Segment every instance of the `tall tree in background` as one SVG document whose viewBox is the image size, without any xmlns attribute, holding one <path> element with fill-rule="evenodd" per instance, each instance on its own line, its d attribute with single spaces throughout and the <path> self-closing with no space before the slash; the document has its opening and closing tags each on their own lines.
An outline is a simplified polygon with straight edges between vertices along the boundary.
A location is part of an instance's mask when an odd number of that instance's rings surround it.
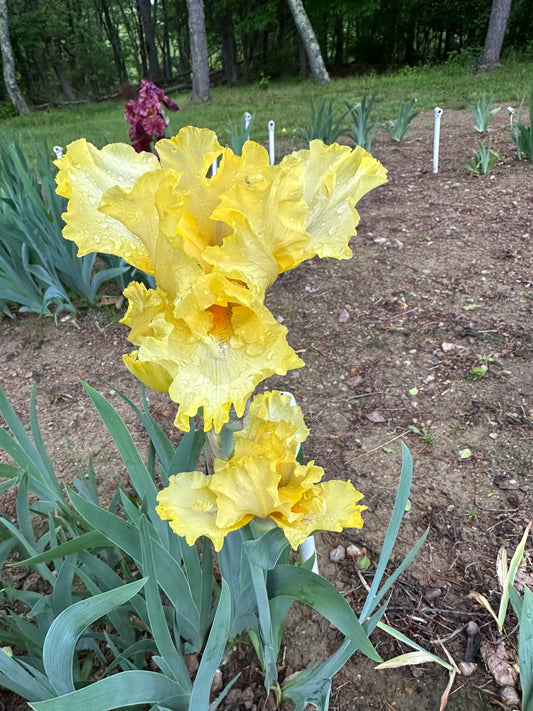
<svg viewBox="0 0 533 711">
<path fill-rule="evenodd" d="M 329 78 L 314 31 L 304 7 L 302 0 L 287 0 L 302 42 L 305 48 L 312 75 L 316 82 L 321 85 L 325 85 L 329 83 Z"/>
<path fill-rule="evenodd" d="M 491 13 L 483 50 L 476 69 L 477 73 L 490 70 L 499 66 L 500 55 L 506 30 L 511 8 L 512 0 L 492 0 Z"/>
<path fill-rule="evenodd" d="M 15 75 L 15 64 L 9 32 L 9 25 L 7 5 L 6 0 L 0 0 L 0 46 L 2 57 L 4 82 L 11 101 L 19 114 L 27 113 L 29 108 L 18 86 Z"/>
<path fill-rule="evenodd" d="M 210 90 L 210 85 L 207 41 L 205 23 L 204 5 L 203 0 L 187 0 L 189 34 L 190 40 L 191 59 L 192 71 L 192 99 L 198 101 L 207 101 L 211 99 Z"/>
<path fill-rule="evenodd" d="M 137 0 L 137 5 L 141 21 L 143 40 L 147 61 L 147 73 L 150 80 L 157 82 L 161 77 L 161 72 L 158 59 L 156 39 L 156 30 L 152 7 L 150 0 Z"/>
<path fill-rule="evenodd" d="M 236 85 L 238 76 L 237 65 L 237 54 L 234 27 L 235 24 L 233 19 L 231 6 L 226 5 L 222 10 L 218 19 L 218 25 L 220 29 L 220 34 L 222 46 L 222 59 L 225 79 L 228 86 Z"/>
<path fill-rule="evenodd" d="M 118 24 L 115 19 L 111 14 L 110 8 L 107 0 L 94 0 L 96 9 L 99 15 L 102 24 L 104 28 L 113 52 L 113 56 L 119 82 L 123 84 L 128 83 L 128 77 L 121 42 Z"/>
</svg>

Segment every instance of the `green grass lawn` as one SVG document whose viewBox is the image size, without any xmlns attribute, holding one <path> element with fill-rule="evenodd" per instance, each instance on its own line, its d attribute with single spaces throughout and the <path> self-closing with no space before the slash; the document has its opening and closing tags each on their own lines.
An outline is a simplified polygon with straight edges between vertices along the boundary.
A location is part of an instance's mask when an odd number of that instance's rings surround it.
<svg viewBox="0 0 533 711">
<path fill-rule="evenodd" d="M 310 100 L 330 100 L 340 113 L 363 97 L 377 94 L 374 117 L 383 123 L 395 116 L 399 105 L 413 98 L 417 99 L 417 110 L 426 110 L 438 105 L 444 108 L 463 109 L 473 107 L 484 92 L 497 102 L 505 102 L 516 107 L 529 96 L 533 74 L 533 60 L 508 60 L 499 70 L 474 76 L 470 66 L 453 63 L 433 67 L 407 68 L 381 75 L 371 74 L 332 80 L 328 88 L 319 88 L 310 80 L 268 81 L 266 87 L 257 84 L 235 87 L 215 87 L 212 91 L 212 102 L 208 105 L 193 104 L 185 93 L 171 95 L 182 109 L 170 115 L 169 136 L 186 124 L 214 129 L 223 144 L 229 141 L 228 126 L 239 122 L 244 112 L 249 110 L 254 116 L 252 138 L 259 140 L 267 139 L 267 124 L 270 119 L 276 121 L 276 137 L 296 135 L 310 120 Z M 83 136 L 98 146 L 115 141 L 128 142 L 128 126 L 123 117 L 124 107 L 122 102 L 110 101 L 67 108 L 54 108 L 0 121 L 0 131 L 8 135 L 18 135 L 25 146 L 33 139 L 40 143 L 45 139 L 51 147 L 57 143 L 65 146 L 71 141 Z"/>
</svg>

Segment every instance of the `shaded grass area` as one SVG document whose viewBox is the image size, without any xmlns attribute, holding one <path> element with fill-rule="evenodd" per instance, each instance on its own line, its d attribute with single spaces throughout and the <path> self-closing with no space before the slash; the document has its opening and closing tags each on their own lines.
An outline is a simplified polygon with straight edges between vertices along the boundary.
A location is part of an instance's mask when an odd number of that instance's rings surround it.
<svg viewBox="0 0 533 711">
<path fill-rule="evenodd" d="M 516 108 L 529 94 L 533 72 L 533 59 L 507 61 L 500 69 L 475 76 L 470 67 L 457 62 L 433 67 L 405 67 L 398 71 L 382 74 L 371 73 L 332 80 L 328 87 L 320 88 L 310 80 L 280 80 L 236 87 L 214 86 L 210 105 L 192 104 L 188 93 L 173 93 L 170 97 L 180 105 L 180 111 L 170 116 L 168 135 L 175 133 L 184 125 L 194 125 L 214 130 L 223 144 L 229 141 L 229 124 L 238 122 L 246 110 L 254 115 L 252 138 L 263 142 L 268 136 L 267 124 L 272 118 L 276 123 L 277 137 L 293 137 L 311 121 L 311 99 L 331 101 L 334 108 L 341 112 L 364 96 L 376 95 L 373 119 L 385 122 L 395 117 L 400 103 L 416 98 L 416 110 L 428 110 L 438 105 L 448 109 L 464 109 L 475 105 L 483 94 L 488 94 L 497 102 L 507 102 Z M 24 144 L 31 137 L 38 142 L 45 140 L 51 145 L 60 144 L 64 146 L 83 135 L 97 146 L 116 141 L 129 142 L 127 124 L 124 120 L 124 102 L 108 101 L 66 108 L 58 107 L 0 121 L 0 130 L 18 135 Z"/>
</svg>

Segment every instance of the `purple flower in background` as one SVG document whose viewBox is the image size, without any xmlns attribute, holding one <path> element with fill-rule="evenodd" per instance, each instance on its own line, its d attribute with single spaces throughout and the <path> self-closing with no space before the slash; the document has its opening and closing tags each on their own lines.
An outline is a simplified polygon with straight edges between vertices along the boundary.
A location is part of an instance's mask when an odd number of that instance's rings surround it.
<svg viewBox="0 0 533 711">
<path fill-rule="evenodd" d="M 142 79 L 141 87 L 137 101 L 129 101 L 125 107 L 125 119 L 131 124 L 129 135 L 134 147 L 137 152 L 145 151 L 152 152 L 152 143 L 165 137 L 166 121 L 163 112 L 163 107 L 174 112 L 180 108 L 165 95 L 164 91 L 148 80 Z"/>
</svg>

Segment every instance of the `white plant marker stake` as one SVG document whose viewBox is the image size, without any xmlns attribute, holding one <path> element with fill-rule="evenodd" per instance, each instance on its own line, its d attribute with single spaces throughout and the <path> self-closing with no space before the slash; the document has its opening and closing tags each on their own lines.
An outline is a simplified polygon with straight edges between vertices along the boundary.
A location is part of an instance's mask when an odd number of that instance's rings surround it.
<svg viewBox="0 0 533 711">
<path fill-rule="evenodd" d="M 319 574 L 318 564 L 317 563 L 316 550 L 315 539 L 314 535 L 310 535 L 299 547 L 299 551 L 302 563 L 309 559 L 314 555 L 315 557 L 312 569 L 313 573 Z"/>
<path fill-rule="evenodd" d="M 249 127 L 252 119 L 252 115 L 248 112 L 244 112 L 244 119 L 245 129 L 247 132 L 247 139 L 249 139 Z"/>
<path fill-rule="evenodd" d="M 216 157 L 211 166 L 211 176 L 212 178 L 215 174 L 216 175 L 218 167 L 217 159 Z M 215 137 L 216 138 L 217 138 L 216 134 Z"/>
<path fill-rule="evenodd" d="M 510 106 L 506 108 L 509 113 L 509 126 L 512 128 L 515 111 L 513 107 Z"/>
<path fill-rule="evenodd" d="M 62 146 L 57 145 L 53 147 L 53 150 L 58 160 L 62 158 L 64 150 Z"/>
<path fill-rule="evenodd" d="M 275 138 L 274 134 L 275 128 L 275 123 L 272 119 L 268 122 L 269 142 L 269 151 L 270 165 L 274 165 L 275 161 Z"/>
<path fill-rule="evenodd" d="M 314 561 L 312 569 L 312 572 L 319 574 L 316 552 L 315 537 L 311 534 L 298 548 L 302 563 L 310 559 L 314 554 Z M 283 391 L 283 395 L 289 395 L 291 399 L 291 405 L 298 406 L 293 394 L 287 391 Z M 270 123 L 275 124 L 272 120 L 269 124 L 270 129 Z M 296 453 L 297 453 L 301 445 L 299 445 Z"/>
<path fill-rule="evenodd" d="M 435 124 L 434 129 L 434 136 L 433 159 L 433 172 L 434 174 L 438 173 L 439 150 L 440 136 L 440 126 L 441 118 L 443 111 L 439 106 L 434 109 Z"/>
</svg>

